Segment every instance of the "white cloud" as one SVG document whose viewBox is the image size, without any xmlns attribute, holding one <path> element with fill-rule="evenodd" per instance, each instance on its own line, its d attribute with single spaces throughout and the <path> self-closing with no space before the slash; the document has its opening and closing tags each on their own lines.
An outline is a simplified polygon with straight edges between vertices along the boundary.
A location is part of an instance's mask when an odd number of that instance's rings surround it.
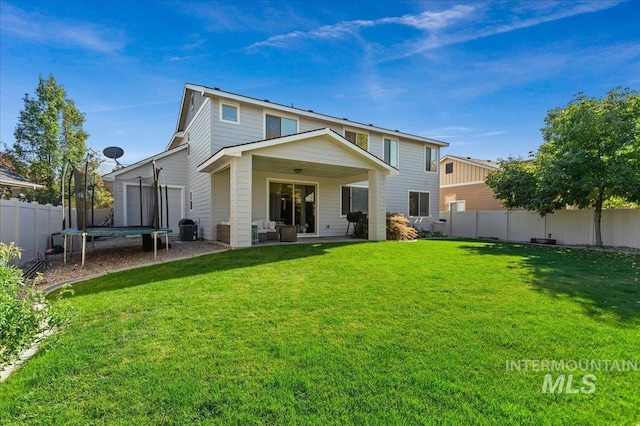
<svg viewBox="0 0 640 426">
<path fill-rule="evenodd" d="M 418 29 L 428 31 L 438 30 L 449 27 L 452 23 L 466 19 L 472 15 L 477 8 L 469 5 L 456 5 L 453 8 L 439 12 L 426 11 L 416 15 L 406 15 L 399 17 L 393 17 L 380 19 L 375 22 L 382 24 L 395 24 L 404 25 Z"/>
<path fill-rule="evenodd" d="M 584 1 L 576 3 L 564 2 L 546 2 L 541 4 L 537 2 L 511 3 L 468 4 L 458 5 L 439 11 L 425 11 L 418 14 L 393 17 L 385 17 L 373 20 L 357 20 L 345 21 L 309 30 L 299 30 L 273 36 L 248 46 L 249 51 L 265 48 L 288 48 L 297 42 L 308 41 L 343 40 L 355 37 L 362 45 L 371 46 L 366 40 L 362 40 L 360 29 L 391 25 L 399 25 L 420 31 L 421 35 L 397 44 L 382 46 L 375 56 L 382 62 L 411 56 L 449 45 L 461 43 L 530 27 L 553 21 L 609 8 L 619 4 L 620 0 L 610 1 Z M 496 14 L 496 9 L 508 8 Z"/>
<path fill-rule="evenodd" d="M 567 2 L 553 2 L 552 6 L 533 8 L 515 8 L 502 15 L 511 18 L 508 20 L 496 18 L 487 19 L 488 24 L 479 19 L 484 16 L 480 13 L 472 20 L 471 25 L 453 28 L 449 31 L 431 32 L 420 38 L 408 41 L 399 46 L 390 47 L 380 61 L 385 61 L 403 58 L 442 47 L 466 42 L 527 28 L 586 13 L 594 12 L 612 7 L 622 2 L 616 1 L 588 1 L 576 4 Z M 490 15 L 492 10 L 486 10 L 486 14 Z"/>
<path fill-rule="evenodd" d="M 141 103 L 136 104 L 114 105 L 96 105 L 86 108 L 86 113 L 97 113 L 113 111 L 128 109 L 138 108 L 150 106 L 165 105 L 175 103 L 175 99 L 168 101 L 160 101 Z"/>
<path fill-rule="evenodd" d="M 315 40 L 342 39 L 359 35 L 359 30 L 363 28 L 394 24 L 406 26 L 425 31 L 431 31 L 445 28 L 455 22 L 466 18 L 474 11 L 475 7 L 466 5 L 464 6 L 455 6 L 451 9 L 440 12 L 427 11 L 417 15 L 405 15 L 398 17 L 387 17 L 374 20 L 356 20 L 340 22 L 336 24 L 328 25 L 309 31 L 295 31 L 284 34 L 273 36 L 263 41 L 249 45 L 248 50 L 262 47 L 271 47 L 282 48 L 297 40 L 310 39 Z"/>
<path fill-rule="evenodd" d="M 78 48 L 104 53 L 110 53 L 120 50 L 125 44 L 125 40 L 121 33 L 113 29 L 104 27 L 89 23 L 69 20 L 62 20 L 37 13 L 28 13 L 24 10 L 8 4 L 2 4 L 2 33 L 4 34 L 31 40 L 40 43 L 71 48 Z"/>
</svg>

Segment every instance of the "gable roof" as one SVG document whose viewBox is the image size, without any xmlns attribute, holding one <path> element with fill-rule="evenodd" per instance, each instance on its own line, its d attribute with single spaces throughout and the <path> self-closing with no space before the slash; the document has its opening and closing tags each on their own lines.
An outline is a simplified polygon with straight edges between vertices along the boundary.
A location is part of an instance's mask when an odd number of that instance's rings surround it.
<svg viewBox="0 0 640 426">
<path fill-rule="evenodd" d="M 330 122 L 355 129 L 379 132 L 387 135 L 429 144 L 442 147 L 448 147 L 449 143 L 429 138 L 375 126 L 372 124 L 367 124 L 349 120 L 348 118 L 340 118 L 324 114 L 317 113 L 312 110 L 305 110 L 291 106 L 271 102 L 265 99 L 261 100 L 246 96 L 224 91 L 218 88 L 212 88 L 204 86 L 186 83 L 184 87 L 180 110 L 175 132 L 177 134 L 183 131 L 183 117 L 186 113 L 188 92 L 192 91 L 234 101 L 247 103 L 269 109 L 279 111 L 286 113 Z M 174 139 L 172 136 L 169 147 Z"/>
<path fill-rule="evenodd" d="M 30 181 L 21 175 L 3 165 L 0 165 L 0 185 L 7 186 L 15 188 L 19 188 L 38 189 L 44 188 L 44 186 Z"/>
<path fill-rule="evenodd" d="M 448 159 L 453 160 L 464 162 L 473 165 L 482 167 L 491 170 L 496 170 L 500 169 L 499 163 L 494 161 L 488 160 L 477 159 L 469 157 L 463 157 L 451 155 L 447 155 L 442 157 L 440 161 L 441 164 Z"/>
<path fill-rule="evenodd" d="M 246 151 L 255 150 L 288 143 L 296 142 L 315 137 L 326 136 L 374 164 L 378 167 L 384 169 L 391 175 L 399 175 L 398 169 L 386 163 L 376 156 L 347 140 L 341 135 L 329 128 L 318 129 L 280 137 L 237 145 L 222 148 L 202 163 L 196 167 L 199 172 L 205 172 L 212 165 L 224 157 L 240 157 Z"/>
<path fill-rule="evenodd" d="M 168 156 L 174 153 L 188 148 L 186 144 L 184 145 L 180 145 L 176 147 L 139 161 L 133 164 L 114 171 L 108 173 L 102 176 L 103 180 L 107 181 L 111 181 L 115 179 L 115 177 L 123 173 L 128 172 L 136 168 L 141 166 L 146 165 L 151 162 Z"/>
</svg>

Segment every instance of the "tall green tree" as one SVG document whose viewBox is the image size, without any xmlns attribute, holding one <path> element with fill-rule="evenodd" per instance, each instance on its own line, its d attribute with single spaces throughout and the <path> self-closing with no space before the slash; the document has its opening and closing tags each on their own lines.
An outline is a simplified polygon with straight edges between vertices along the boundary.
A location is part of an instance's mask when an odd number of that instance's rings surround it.
<svg viewBox="0 0 640 426">
<path fill-rule="evenodd" d="M 8 152 L 15 158 L 17 171 L 34 182 L 42 184 L 46 187 L 29 196 L 39 202 L 57 204 L 61 198 L 61 186 L 60 181 L 64 165 L 68 160 L 74 163 L 80 163 L 88 151 L 85 143 L 89 135 L 83 128 L 85 117 L 77 108 L 73 100 L 68 98 L 65 90 L 51 74 L 47 80 L 40 76 L 34 97 L 26 94 L 24 98 L 24 108 L 20 113 L 18 123 L 14 131 L 15 142 Z"/>
<path fill-rule="evenodd" d="M 542 130 L 544 141 L 535 155 L 530 170 L 526 173 L 527 185 L 521 189 L 526 193 L 518 198 L 516 203 L 508 204 L 513 199 L 513 191 L 517 191 L 514 179 L 509 179 L 508 172 L 516 166 L 510 162 L 503 163 L 503 171 L 486 180 L 488 186 L 496 192 L 496 196 L 509 208 L 520 207 L 536 211 L 543 216 L 567 205 L 576 205 L 582 208 L 594 208 L 594 225 L 597 246 L 602 246 L 601 219 L 605 201 L 618 198 L 633 203 L 640 203 L 640 92 L 627 89 L 616 88 L 600 99 L 588 97 L 580 92 L 566 106 L 550 110 L 545 119 L 545 126 Z M 517 175 L 518 179 L 523 180 L 522 175 Z"/>
</svg>

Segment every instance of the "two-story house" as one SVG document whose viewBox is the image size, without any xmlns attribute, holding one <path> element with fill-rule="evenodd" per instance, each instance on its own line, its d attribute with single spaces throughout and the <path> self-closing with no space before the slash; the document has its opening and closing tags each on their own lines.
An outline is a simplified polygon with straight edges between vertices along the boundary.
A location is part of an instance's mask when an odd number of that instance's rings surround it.
<svg viewBox="0 0 640 426">
<path fill-rule="evenodd" d="M 151 175 L 150 162 L 161 168 L 160 183 L 169 189 L 164 194 L 172 228 L 176 231 L 179 219 L 188 218 L 197 221 L 202 238 L 216 240 L 216 224 L 230 223 L 230 246 L 235 247 L 250 246 L 252 222 L 261 219 L 296 225 L 299 237 L 344 236 L 348 223 L 345 218 L 349 211 L 366 211 L 369 221 L 369 240 L 386 240 L 386 211 L 400 212 L 409 217 L 419 218 L 421 223 L 439 219 L 439 185 L 438 162 L 440 149 L 448 143 L 366 124 L 252 98 L 198 85 L 185 84 L 176 130 L 164 152 L 145 160 L 106 175 L 104 179 L 114 184 L 114 220 L 116 226 L 136 225 L 136 215 L 140 208 L 139 190 L 140 178 Z"/>
</svg>

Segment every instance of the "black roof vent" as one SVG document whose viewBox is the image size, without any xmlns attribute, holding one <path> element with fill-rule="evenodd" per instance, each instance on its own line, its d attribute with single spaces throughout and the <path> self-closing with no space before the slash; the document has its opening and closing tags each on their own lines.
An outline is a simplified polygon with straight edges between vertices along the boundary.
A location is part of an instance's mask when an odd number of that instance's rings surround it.
<svg viewBox="0 0 640 426">
<path fill-rule="evenodd" d="M 220 91 L 221 89 L 217 87 L 214 87 L 214 90 L 216 90 Z"/>
</svg>

